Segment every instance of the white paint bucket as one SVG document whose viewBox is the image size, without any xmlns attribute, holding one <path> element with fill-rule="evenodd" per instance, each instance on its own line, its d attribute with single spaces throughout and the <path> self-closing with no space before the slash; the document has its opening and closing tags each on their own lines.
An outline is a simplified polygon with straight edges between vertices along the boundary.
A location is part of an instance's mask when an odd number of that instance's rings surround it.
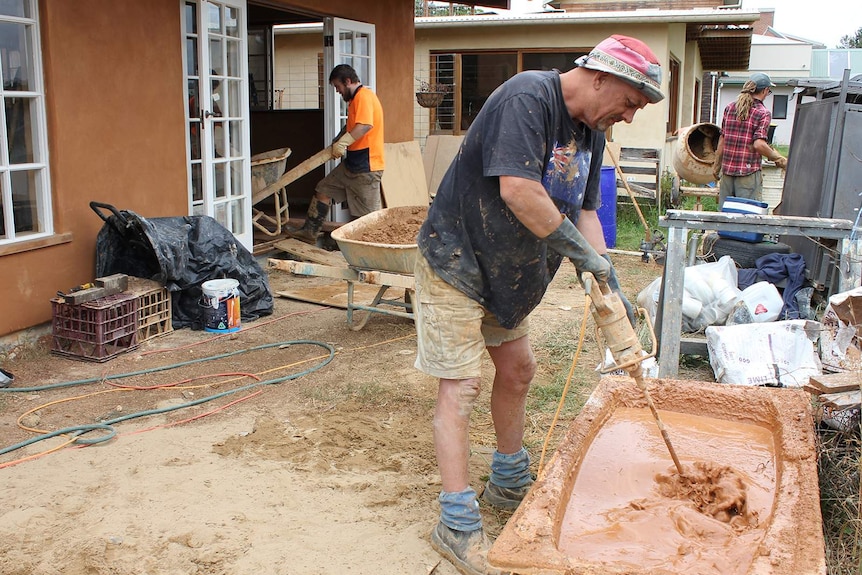
<svg viewBox="0 0 862 575">
<path fill-rule="evenodd" d="M 234 279 L 226 278 L 206 281 L 202 285 L 202 302 L 204 330 L 209 332 L 226 333 L 240 330 L 240 306 L 239 281 Z"/>
</svg>

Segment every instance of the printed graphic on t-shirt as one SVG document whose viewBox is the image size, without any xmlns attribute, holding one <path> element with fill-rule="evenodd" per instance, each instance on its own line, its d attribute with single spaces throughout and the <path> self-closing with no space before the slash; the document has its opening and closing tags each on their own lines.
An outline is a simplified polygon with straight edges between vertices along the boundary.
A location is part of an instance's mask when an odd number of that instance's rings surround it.
<svg viewBox="0 0 862 575">
<path fill-rule="evenodd" d="M 582 205 L 585 193 L 592 153 L 591 149 L 579 149 L 576 140 L 572 139 L 564 146 L 556 144 L 552 150 L 546 167 L 542 183 L 552 199 L 560 206 L 561 212 L 566 213 L 573 206 L 578 206 Z"/>
</svg>

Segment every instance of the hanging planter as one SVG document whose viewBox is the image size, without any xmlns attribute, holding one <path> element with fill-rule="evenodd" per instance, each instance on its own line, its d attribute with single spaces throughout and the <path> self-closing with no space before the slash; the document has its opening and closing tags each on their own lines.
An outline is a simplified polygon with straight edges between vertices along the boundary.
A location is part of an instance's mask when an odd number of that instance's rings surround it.
<svg viewBox="0 0 862 575">
<path fill-rule="evenodd" d="M 425 108 L 435 108 L 441 104 L 446 95 L 446 92 L 427 91 L 425 92 L 416 92 L 416 98 L 419 105 Z"/>
<path fill-rule="evenodd" d="M 434 108 L 440 105 L 443 101 L 446 95 L 452 91 L 453 85 L 437 82 L 430 82 L 419 80 L 419 89 L 416 93 L 416 99 L 418 104 L 425 108 Z"/>
</svg>

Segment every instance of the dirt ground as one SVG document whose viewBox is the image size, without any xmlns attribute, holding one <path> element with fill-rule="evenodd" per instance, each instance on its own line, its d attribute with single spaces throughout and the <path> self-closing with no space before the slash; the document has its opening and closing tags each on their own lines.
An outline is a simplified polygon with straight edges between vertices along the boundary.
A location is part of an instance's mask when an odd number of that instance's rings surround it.
<svg viewBox="0 0 862 575">
<path fill-rule="evenodd" d="M 45 340 L 1 366 L 15 375 L 14 387 L 37 388 L 27 392 L 0 394 L 0 450 L 60 429 L 112 420 L 116 437 L 90 446 L 72 446 L 64 435 L 29 444 L 0 456 L 0 573 L 8 575 L 254 574 L 305 575 L 455 574 L 456 570 L 431 549 L 428 536 L 437 519 L 440 484 L 430 431 L 437 381 L 414 370 L 415 336 L 411 320 L 376 313 L 360 332 L 348 329 L 345 311 L 276 297 L 274 315 L 244 324 L 235 334 L 213 334 L 185 329 L 147 341 L 137 349 L 99 365 L 50 355 Z M 571 266 L 566 263 L 533 316 L 533 339 L 540 367 L 534 386 L 546 387 L 564 368 L 552 364 L 549 341 L 575 342 L 585 299 Z M 494 446 L 488 403 L 492 372 L 489 359 L 482 398 L 473 415 L 471 477 L 480 492 Z M 615 255 L 615 262 L 629 299 L 661 273 L 660 266 L 626 255 Z M 553 414 L 553 407 L 528 413 L 527 445 L 536 466 Z M 334 282 L 270 271 L 272 292 Z M 488 533 L 496 536 L 509 516 L 482 507 Z M 158 368 L 259 346 L 267 348 L 163 371 Z M 578 365 L 592 369 L 600 356 L 589 336 Z M 599 377 L 587 370 L 580 378 L 581 403 Z M 713 381 L 710 370 L 680 370 L 683 378 Z M 94 382 L 47 390 L 40 386 L 90 379 Z M 85 433 L 87 440 L 107 436 L 107 429 Z M 140 375 L 120 379 L 113 376 L 134 372 Z M 556 427 L 564 430 L 568 415 Z"/>
</svg>

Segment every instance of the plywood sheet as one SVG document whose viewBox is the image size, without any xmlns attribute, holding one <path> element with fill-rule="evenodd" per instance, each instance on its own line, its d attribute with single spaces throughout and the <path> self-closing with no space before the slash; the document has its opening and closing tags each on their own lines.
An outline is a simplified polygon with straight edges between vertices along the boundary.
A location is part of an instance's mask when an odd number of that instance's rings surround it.
<svg viewBox="0 0 862 575">
<path fill-rule="evenodd" d="M 385 167 L 382 178 L 381 185 L 385 206 L 389 208 L 407 206 L 427 206 L 429 202 L 428 188 L 425 178 L 421 152 L 417 142 L 412 140 L 407 142 L 385 144 Z"/>
<path fill-rule="evenodd" d="M 303 261 L 341 267 L 348 267 L 347 263 L 341 252 L 334 252 L 328 251 L 295 239 L 290 238 L 279 241 L 273 244 L 273 247 L 299 258 Z"/>
<path fill-rule="evenodd" d="M 427 137 L 422 156 L 428 192 L 433 197 L 436 193 L 442 178 L 460 148 L 464 136 L 446 135 L 432 135 Z"/>
<path fill-rule="evenodd" d="M 293 290 L 277 291 L 276 295 L 300 301 L 338 308 L 347 309 L 347 282 L 342 281 L 331 284 Z M 380 287 L 361 283 L 354 283 L 354 304 L 371 305 Z M 388 296 L 394 297 L 391 291 Z"/>
</svg>

